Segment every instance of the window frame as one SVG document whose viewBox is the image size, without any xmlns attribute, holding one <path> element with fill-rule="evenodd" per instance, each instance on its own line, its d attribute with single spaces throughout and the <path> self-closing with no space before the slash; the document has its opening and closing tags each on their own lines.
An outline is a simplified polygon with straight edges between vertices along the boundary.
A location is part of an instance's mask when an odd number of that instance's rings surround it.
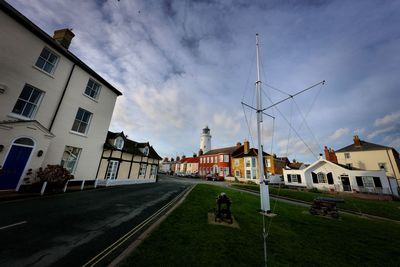
<svg viewBox="0 0 400 267">
<path fill-rule="evenodd" d="M 143 178 L 145 177 L 147 168 L 147 164 L 143 163 L 140 164 L 139 173 L 139 177 L 143 177 Z M 144 173 L 142 175 L 142 171 L 143 169 Z"/>
<path fill-rule="evenodd" d="M 102 85 L 95 80 L 91 78 L 89 78 L 85 88 L 84 91 L 84 95 L 94 100 L 98 100 L 99 96 L 101 91 Z M 88 90 L 95 91 L 96 93 L 94 97 L 89 94 L 88 95 L 86 91 Z M 96 92 L 93 88 L 94 87 L 89 87 L 89 84 L 91 80 L 94 86 L 97 85 L 98 87 Z"/>
<path fill-rule="evenodd" d="M 327 183 L 327 178 L 326 174 L 322 172 L 318 172 L 317 175 L 318 183 Z"/>
<path fill-rule="evenodd" d="M 83 135 L 87 135 L 92 119 L 93 115 L 93 113 L 80 107 L 79 106 L 77 113 L 76 111 L 76 116 L 75 116 L 73 124 L 71 128 L 71 131 L 75 133 Z M 90 114 L 90 116 L 88 120 L 85 130 L 85 132 L 81 133 L 83 132 L 78 131 L 82 122 L 86 123 L 86 122 L 79 120 L 78 119 L 79 123 L 77 129 L 78 130 L 74 130 L 75 121 L 77 121 L 77 117 L 79 112 L 79 110 L 84 110 L 82 111 L 86 112 Z"/>
<path fill-rule="evenodd" d="M 114 145 L 117 149 L 122 150 L 124 146 L 124 139 L 120 136 L 118 137 L 114 140 Z"/>
<path fill-rule="evenodd" d="M 44 46 L 41 51 L 34 65 L 34 67 L 41 71 L 42 71 L 47 74 L 52 75 L 54 74 L 59 62 L 60 58 L 60 56 L 51 49 L 46 46 Z M 45 49 L 49 52 L 49 56 L 47 59 L 41 57 L 41 55 Z M 48 61 L 48 58 L 49 58 L 52 53 L 56 58 L 56 60 L 54 64 Z M 47 65 L 45 64 L 53 65 L 53 67 L 50 72 L 46 71 L 43 67 Z M 43 66 L 41 67 L 38 66 L 39 59 L 42 59 L 44 62 Z"/>
<path fill-rule="evenodd" d="M 64 148 L 64 149 L 60 163 L 60 165 L 64 167 L 66 169 L 72 174 L 74 174 L 76 170 L 80 157 L 82 152 L 82 148 L 66 145 Z M 68 147 L 72 148 L 72 150 L 74 149 L 78 149 L 78 153 L 76 156 L 74 164 L 71 171 L 66 165 L 68 165 L 69 162 L 72 162 L 72 160 L 68 159 L 69 160 L 64 160 L 64 155 L 66 152 Z M 71 153 L 70 154 L 71 156 Z"/>
<path fill-rule="evenodd" d="M 106 175 L 106 179 L 112 180 L 116 180 L 117 178 L 117 174 L 119 165 L 119 161 L 115 160 L 110 160 L 107 168 Z"/>
<path fill-rule="evenodd" d="M 45 92 L 31 85 L 26 83 L 20 93 L 16 102 L 15 103 L 11 112 L 11 115 L 24 119 L 34 119 L 44 96 Z M 30 116 L 27 116 L 23 115 L 24 112 L 27 105 L 28 104 L 34 107 L 33 111 L 31 112 Z M 14 111 L 19 101 L 24 102 L 24 106 L 20 114 Z M 21 97 L 21 93 L 22 94 L 25 88 L 27 88 L 31 89 L 29 96 L 27 100 L 22 98 Z M 30 99 L 32 95 L 35 91 L 39 92 L 39 96 L 36 102 L 30 102 Z"/>
</svg>

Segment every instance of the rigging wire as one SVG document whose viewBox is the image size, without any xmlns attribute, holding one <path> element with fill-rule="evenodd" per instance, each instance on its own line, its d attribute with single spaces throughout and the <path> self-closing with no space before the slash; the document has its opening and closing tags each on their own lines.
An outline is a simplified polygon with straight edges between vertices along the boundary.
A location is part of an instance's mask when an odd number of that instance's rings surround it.
<svg viewBox="0 0 400 267">
<path fill-rule="evenodd" d="M 286 157 L 289 157 L 289 148 L 291 133 L 291 129 L 289 126 L 288 139 L 287 137 L 286 150 Z M 292 125 L 292 121 L 293 105 L 293 101 L 291 102 L 290 117 L 290 122 Z"/>
<path fill-rule="evenodd" d="M 309 146 L 300 135 L 293 126 L 287 119 L 277 106 L 273 105 L 279 113 L 284 119 L 288 124 L 289 126 L 294 132 L 297 136 L 303 143 L 306 147 L 313 155 L 316 158 L 318 158 Z M 272 101 L 266 94 L 266 96 L 271 103 L 272 103 Z"/>
</svg>

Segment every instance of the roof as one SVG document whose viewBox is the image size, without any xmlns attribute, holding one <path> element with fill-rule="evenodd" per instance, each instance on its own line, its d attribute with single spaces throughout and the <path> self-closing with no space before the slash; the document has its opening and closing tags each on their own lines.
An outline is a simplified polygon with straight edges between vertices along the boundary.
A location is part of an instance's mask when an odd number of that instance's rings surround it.
<svg viewBox="0 0 400 267">
<path fill-rule="evenodd" d="M 197 157 L 188 157 L 190 158 L 185 158 L 185 162 L 188 163 L 199 163 L 199 158 Z"/>
<path fill-rule="evenodd" d="M 247 157 L 252 156 L 258 156 L 258 149 L 252 148 L 251 147 L 246 155 L 244 152 L 244 145 L 241 145 L 237 150 L 232 153 L 232 157 L 235 158 Z M 269 156 L 269 154 L 265 152 L 263 152 L 263 156 Z"/>
<path fill-rule="evenodd" d="M 124 138 L 124 146 L 122 150 L 129 153 L 142 156 L 146 156 L 141 152 L 141 148 L 149 147 L 149 153 L 147 157 L 161 160 L 162 159 L 148 142 L 142 143 L 131 140 L 127 138 L 126 137 L 123 133 L 124 132 L 117 133 L 109 131 L 108 131 L 106 139 L 106 141 L 103 147 L 106 149 L 116 149 L 116 147 L 109 142 L 107 142 L 111 139 L 114 139 L 120 136 Z"/>
<path fill-rule="evenodd" d="M 211 150 L 206 153 L 203 154 L 203 156 L 218 154 L 231 154 L 239 147 L 235 146 L 232 146 L 234 147 L 228 147 L 222 148 Z"/>
<path fill-rule="evenodd" d="M 300 162 L 291 162 L 293 163 L 289 163 L 287 166 L 291 169 L 297 169 L 297 170 L 301 168 L 304 163 Z"/>
<path fill-rule="evenodd" d="M 31 21 L 19 12 L 9 4 L 1 0 L 0 5 L 1 10 L 7 14 L 14 19 L 28 30 L 34 34 L 48 45 L 80 67 L 91 75 L 106 86 L 117 95 L 122 95 L 122 93 L 103 78 L 77 57 L 67 49 L 61 45 L 55 40 Z"/>
<path fill-rule="evenodd" d="M 368 142 L 361 140 L 360 139 L 361 146 L 355 145 L 354 143 L 350 145 L 335 151 L 336 153 L 345 152 L 368 151 L 375 150 L 382 150 L 393 149 L 393 148 L 381 145 Z"/>
</svg>

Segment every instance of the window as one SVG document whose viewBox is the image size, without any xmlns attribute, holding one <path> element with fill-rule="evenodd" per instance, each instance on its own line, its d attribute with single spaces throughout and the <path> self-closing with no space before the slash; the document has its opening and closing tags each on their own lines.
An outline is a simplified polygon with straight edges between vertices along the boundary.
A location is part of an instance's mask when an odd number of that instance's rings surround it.
<svg viewBox="0 0 400 267">
<path fill-rule="evenodd" d="M 115 147 L 118 149 L 122 149 L 124 145 L 124 139 L 121 137 L 117 137 L 114 142 Z"/>
<path fill-rule="evenodd" d="M 79 157 L 82 149 L 70 146 L 66 146 L 63 154 L 61 162 L 61 166 L 62 166 L 66 169 L 71 173 L 75 173 L 74 172 L 76 168 Z"/>
<path fill-rule="evenodd" d="M 149 147 L 146 146 L 143 150 L 143 154 L 146 156 L 148 156 L 149 152 Z"/>
<path fill-rule="evenodd" d="M 79 108 L 75 118 L 75 120 L 72 127 L 72 131 L 78 132 L 84 134 L 86 134 L 92 115 L 93 114 L 81 108 Z"/>
<path fill-rule="evenodd" d="M 215 158 L 211 157 L 210 162 L 213 163 L 213 159 Z"/>
<path fill-rule="evenodd" d="M 344 152 L 344 156 L 346 159 L 350 159 L 350 153 L 346 152 L 345 154 Z"/>
<path fill-rule="evenodd" d="M 292 174 L 290 175 L 291 181 L 291 182 L 295 182 L 298 183 L 297 175 L 296 174 Z"/>
<path fill-rule="evenodd" d="M 387 163 L 378 163 L 379 168 L 380 170 L 384 170 L 386 172 L 387 171 L 386 164 Z"/>
<path fill-rule="evenodd" d="M 252 175 L 252 179 L 256 179 L 256 173 L 258 173 L 254 170 L 253 169 Z"/>
<path fill-rule="evenodd" d="M 152 165 L 151 168 L 151 177 L 155 177 L 157 174 L 157 166 L 156 165 Z"/>
<path fill-rule="evenodd" d="M 374 188 L 374 181 L 373 177 L 369 176 L 363 176 L 362 179 L 364 187 L 369 188 Z"/>
<path fill-rule="evenodd" d="M 235 172 L 235 177 L 240 177 L 240 172 L 241 171 L 237 170 Z"/>
<path fill-rule="evenodd" d="M 218 157 L 216 156 L 214 157 L 215 163 L 217 163 Z"/>
<path fill-rule="evenodd" d="M 206 163 L 209 163 L 210 159 L 208 156 L 207 159 Z"/>
<path fill-rule="evenodd" d="M 251 171 L 250 170 L 246 170 L 246 179 L 250 179 L 251 177 Z"/>
<path fill-rule="evenodd" d="M 252 166 L 252 167 L 256 167 L 256 159 L 254 156 L 251 160 L 252 164 L 251 162 Z"/>
<path fill-rule="evenodd" d="M 326 175 L 324 173 L 320 172 L 317 174 L 318 182 L 319 183 L 326 183 Z"/>
<path fill-rule="evenodd" d="M 27 84 L 26 84 L 23 89 L 12 111 L 12 113 L 20 115 L 29 118 L 33 118 L 35 115 L 43 95 L 43 92 Z"/>
<path fill-rule="evenodd" d="M 251 166 L 250 163 L 251 163 L 250 159 L 246 159 L 246 167 L 250 167 Z"/>
<path fill-rule="evenodd" d="M 141 164 L 140 167 L 139 176 L 140 176 L 144 177 L 146 172 L 147 165 L 145 164 Z"/>
<path fill-rule="evenodd" d="M 35 65 L 35 66 L 44 71 L 50 74 L 54 73 L 55 68 L 58 61 L 58 56 L 45 47 L 42 51 Z"/>
<path fill-rule="evenodd" d="M 219 155 L 219 162 L 223 162 L 223 155 Z"/>
<path fill-rule="evenodd" d="M 85 94 L 90 97 L 94 99 L 97 99 L 100 91 L 101 86 L 98 83 L 91 79 L 89 79 L 85 90 Z"/>
<path fill-rule="evenodd" d="M 229 167 L 224 167 L 224 176 L 228 176 L 229 174 Z"/>
<path fill-rule="evenodd" d="M 229 162 L 229 155 L 224 155 L 224 162 Z"/>
<path fill-rule="evenodd" d="M 235 159 L 234 163 L 235 167 L 239 166 L 239 159 Z"/>
<path fill-rule="evenodd" d="M 266 167 L 269 167 L 267 168 L 271 167 L 271 163 L 270 159 L 267 159 L 266 162 Z"/>
<path fill-rule="evenodd" d="M 116 179 L 116 175 L 119 163 L 119 162 L 115 160 L 111 160 L 109 163 L 107 170 L 106 177 L 106 179 L 110 179 L 112 180 Z"/>
</svg>

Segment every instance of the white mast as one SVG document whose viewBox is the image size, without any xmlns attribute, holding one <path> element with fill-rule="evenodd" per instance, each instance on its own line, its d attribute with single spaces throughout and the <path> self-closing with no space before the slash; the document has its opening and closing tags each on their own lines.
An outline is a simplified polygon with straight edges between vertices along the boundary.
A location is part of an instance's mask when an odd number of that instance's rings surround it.
<svg viewBox="0 0 400 267">
<path fill-rule="evenodd" d="M 263 150 L 261 138 L 261 125 L 263 121 L 262 116 L 263 108 L 262 110 L 261 89 L 260 71 L 259 56 L 259 47 L 258 32 L 256 35 L 256 45 L 257 67 L 257 77 L 256 86 L 257 108 L 256 106 L 257 112 L 257 128 L 258 150 L 258 161 L 259 171 L 260 191 L 261 205 L 261 209 L 264 213 L 266 212 L 270 212 L 269 192 L 267 183 L 264 179 L 264 163 Z"/>
</svg>

